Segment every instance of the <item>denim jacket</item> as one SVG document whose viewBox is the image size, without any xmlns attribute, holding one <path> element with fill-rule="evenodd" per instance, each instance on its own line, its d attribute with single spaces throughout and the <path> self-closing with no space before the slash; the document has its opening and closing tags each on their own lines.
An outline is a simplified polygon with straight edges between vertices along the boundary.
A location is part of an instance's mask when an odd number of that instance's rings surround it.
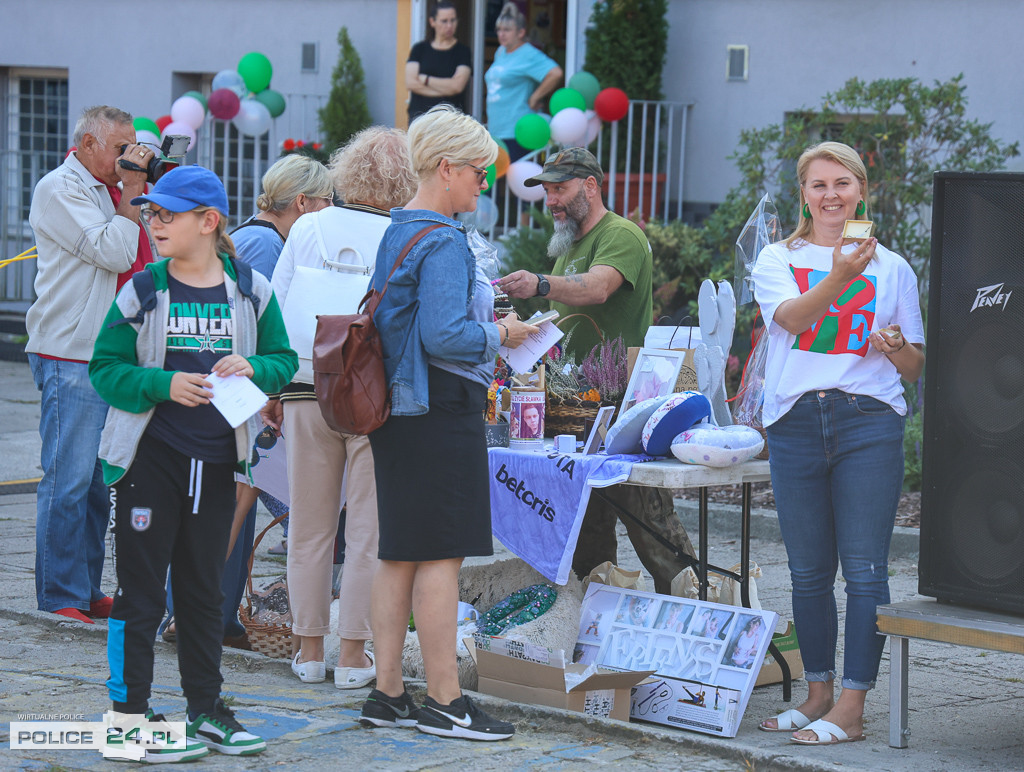
<svg viewBox="0 0 1024 772">
<path fill-rule="evenodd" d="M 387 281 L 388 287 L 373 319 L 381 337 L 388 384 L 392 391 L 392 415 L 420 415 L 429 410 L 428 361 L 430 357 L 459 363 L 480 364 L 497 356 L 499 333 L 495 324 L 470 321 L 467 315 L 474 292 L 475 258 L 468 246 L 464 225 L 432 210 L 391 209 L 392 222 L 379 245 L 371 287 L 380 291 Z M 421 239 L 388 282 L 388 275 L 403 248 L 420 230 L 436 222 L 451 226 L 434 230 Z"/>
</svg>

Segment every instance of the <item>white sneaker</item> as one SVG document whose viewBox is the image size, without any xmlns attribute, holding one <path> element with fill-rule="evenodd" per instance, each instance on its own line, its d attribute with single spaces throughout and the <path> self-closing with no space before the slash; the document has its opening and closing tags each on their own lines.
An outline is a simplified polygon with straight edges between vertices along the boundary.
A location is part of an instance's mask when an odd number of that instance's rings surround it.
<svg viewBox="0 0 1024 772">
<path fill-rule="evenodd" d="M 326 681 L 326 667 L 324 661 L 312 661 L 298 662 L 301 651 L 294 656 L 291 666 L 293 672 L 303 683 L 320 683 Z"/>
<path fill-rule="evenodd" d="M 337 667 L 334 671 L 334 679 L 336 688 L 343 689 L 355 689 L 364 687 L 373 681 L 376 677 L 375 661 L 372 653 L 368 651 L 364 652 L 372 664 L 366 668 L 359 668 Z"/>
</svg>

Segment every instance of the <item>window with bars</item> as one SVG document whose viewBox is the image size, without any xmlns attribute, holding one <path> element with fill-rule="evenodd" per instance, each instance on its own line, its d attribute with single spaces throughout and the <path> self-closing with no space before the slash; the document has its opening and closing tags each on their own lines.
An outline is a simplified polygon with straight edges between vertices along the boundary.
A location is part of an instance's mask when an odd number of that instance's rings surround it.
<svg viewBox="0 0 1024 772">
<path fill-rule="evenodd" d="M 0 84 L 3 88 L 2 140 L 0 146 L 0 257 L 11 257 L 29 247 L 34 240 L 28 221 L 33 191 L 38 180 L 62 163 L 69 146 L 68 85 L 67 76 L 16 72 L 0 73 Z M 12 264 L 0 274 L 0 300 L 32 300 L 33 260 Z"/>
</svg>

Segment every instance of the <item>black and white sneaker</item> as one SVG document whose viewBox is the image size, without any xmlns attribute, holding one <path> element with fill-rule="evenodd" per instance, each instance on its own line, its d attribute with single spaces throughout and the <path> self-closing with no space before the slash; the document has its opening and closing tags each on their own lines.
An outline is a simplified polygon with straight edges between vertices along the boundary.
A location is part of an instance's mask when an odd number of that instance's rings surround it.
<svg viewBox="0 0 1024 772">
<path fill-rule="evenodd" d="M 372 689 L 364 703 L 359 720 L 360 724 L 369 727 L 413 727 L 417 725 L 419 710 L 406 690 L 397 698 L 390 697 L 377 689 Z"/>
<path fill-rule="evenodd" d="M 261 738 L 246 731 L 235 718 L 233 712 L 225 705 L 221 699 L 217 699 L 212 712 L 200 714 L 194 721 L 187 722 L 186 731 L 188 736 L 204 744 L 208 749 L 229 755 L 250 755 L 262 752 L 266 749 L 266 742 Z"/>
<path fill-rule="evenodd" d="M 416 727 L 421 732 L 444 737 L 451 737 L 483 741 L 496 741 L 510 738 L 516 731 L 512 724 L 494 719 L 481 709 L 465 694 L 446 706 L 440 704 L 433 699 L 427 696 L 420 710 Z"/>
</svg>

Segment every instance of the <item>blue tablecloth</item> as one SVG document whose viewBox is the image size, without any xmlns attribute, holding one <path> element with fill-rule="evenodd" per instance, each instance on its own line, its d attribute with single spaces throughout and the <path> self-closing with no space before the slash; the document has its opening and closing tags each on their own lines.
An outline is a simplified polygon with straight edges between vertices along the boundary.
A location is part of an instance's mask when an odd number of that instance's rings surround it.
<svg viewBox="0 0 1024 772">
<path fill-rule="evenodd" d="M 568 581 L 572 560 L 591 489 L 621 483 L 628 479 L 634 463 L 653 460 L 647 455 L 595 455 L 561 454 L 553 450 L 543 452 L 515 451 L 504 448 L 489 448 L 490 490 L 493 535 L 507 548 L 553 582 L 563 585 Z"/>
</svg>

